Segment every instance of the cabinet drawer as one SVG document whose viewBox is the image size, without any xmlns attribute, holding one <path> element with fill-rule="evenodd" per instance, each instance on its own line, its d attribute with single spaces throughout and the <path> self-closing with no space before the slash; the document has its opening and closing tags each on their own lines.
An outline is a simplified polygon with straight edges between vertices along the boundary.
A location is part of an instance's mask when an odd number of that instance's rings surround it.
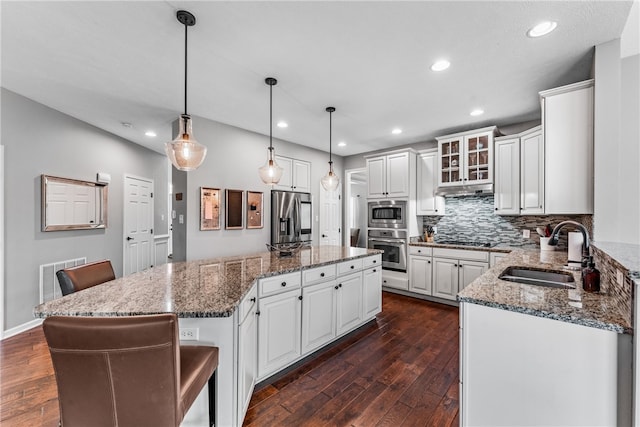
<svg viewBox="0 0 640 427">
<path fill-rule="evenodd" d="M 409 255 L 414 255 L 431 256 L 433 252 L 433 248 L 429 247 L 419 246 L 409 246 Z"/>
<path fill-rule="evenodd" d="M 238 307 L 238 315 L 239 323 L 242 323 L 246 316 L 253 308 L 257 302 L 257 286 L 253 286 L 249 292 L 241 301 Z"/>
<path fill-rule="evenodd" d="M 441 248 L 433 248 L 433 257 L 443 257 L 455 259 L 462 259 L 489 262 L 489 252 L 481 251 L 459 249 Z"/>
<path fill-rule="evenodd" d="M 311 269 L 303 271 L 303 286 L 305 286 L 316 283 L 333 279 L 336 275 L 336 264 L 325 266 Z"/>
<path fill-rule="evenodd" d="M 338 276 L 362 270 L 363 264 L 362 259 L 356 259 L 348 261 L 337 264 L 337 272 Z"/>
<path fill-rule="evenodd" d="M 365 269 L 376 266 L 381 266 L 382 260 L 382 259 L 381 255 L 377 255 L 373 256 L 367 257 L 363 259 L 363 269 Z"/>
<path fill-rule="evenodd" d="M 259 280 L 259 291 L 260 297 L 276 294 L 285 291 L 301 287 L 301 274 L 298 272 L 285 274 Z"/>
</svg>

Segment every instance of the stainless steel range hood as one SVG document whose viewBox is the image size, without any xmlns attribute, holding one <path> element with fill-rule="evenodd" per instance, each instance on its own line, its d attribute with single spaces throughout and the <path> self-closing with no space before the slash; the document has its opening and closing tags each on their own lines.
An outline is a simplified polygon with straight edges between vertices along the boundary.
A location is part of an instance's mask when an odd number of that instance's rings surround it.
<svg viewBox="0 0 640 427">
<path fill-rule="evenodd" d="M 473 195 L 492 194 L 494 193 L 493 184 L 477 184 L 475 185 L 462 186 L 442 187 L 438 187 L 436 191 L 436 196 L 456 196 Z"/>
</svg>

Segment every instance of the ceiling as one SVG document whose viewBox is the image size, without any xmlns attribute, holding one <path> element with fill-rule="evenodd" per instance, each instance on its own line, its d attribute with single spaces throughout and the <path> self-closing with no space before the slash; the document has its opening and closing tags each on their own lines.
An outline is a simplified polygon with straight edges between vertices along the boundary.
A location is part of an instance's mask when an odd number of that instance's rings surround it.
<svg viewBox="0 0 640 427">
<path fill-rule="evenodd" d="M 290 126 L 284 130 L 274 126 L 274 137 L 327 151 L 329 142 L 329 116 L 324 107 L 333 106 L 333 136 L 335 154 L 348 155 L 428 140 L 449 132 L 496 124 L 505 125 L 539 118 L 538 91 L 589 78 L 594 45 L 620 37 L 630 11 L 631 1 L 503 1 L 325 2 L 225 1 L 5 2 L 1 2 L 2 86 L 8 89 L 146 147 L 162 153 L 164 142 L 173 139 L 171 124 L 183 111 L 184 83 L 184 28 L 175 18 L 176 10 L 187 9 L 197 17 L 197 24 L 189 29 L 189 114 L 265 134 L 269 133 L 269 89 L 263 78 L 271 76 L 279 80 L 273 91 L 274 121 L 285 120 Z M 558 21 L 558 29 L 549 35 L 535 40 L 524 35 L 529 28 L 545 18 Z M 194 136 L 211 148 L 224 143 L 211 135 L 198 135 L 198 122 L 194 119 Z M 449 59 L 452 67 L 438 74 L 429 68 L 439 58 Z M 482 108 L 486 113 L 478 118 L 468 115 L 473 108 Z M 158 134 L 154 139 L 143 135 L 150 128 Z M 391 135 L 393 127 L 402 127 L 402 134 Z M 346 147 L 335 147 L 338 141 L 346 142 Z"/>
</svg>

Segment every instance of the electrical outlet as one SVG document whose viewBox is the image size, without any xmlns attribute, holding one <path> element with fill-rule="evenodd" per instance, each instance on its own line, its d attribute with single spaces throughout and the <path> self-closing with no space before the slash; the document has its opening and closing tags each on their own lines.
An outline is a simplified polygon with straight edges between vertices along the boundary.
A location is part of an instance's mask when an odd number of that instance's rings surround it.
<svg viewBox="0 0 640 427">
<path fill-rule="evenodd" d="M 624 277 L 623 273 L 620 269 L 616 269 L 616 277 L 617 283 L 621 288 L 624 284 Z"/>
<path fill-rule="evenodd" d="M 433 226 L 433 233 L 436 234 L 438 233 L 437 228 L 437 226 Z"/>
<path fill-rule="evenodd" d="M 180 328 L 179 333 L 180 331 L 180 337 L 179 335 L 180 340 L 193 341 L 198 341 L 199 329 L 200 328 Z"/>
<path fill-rule="evenodd" d="M 530 238 L 530 230 L 528 229 L 523 229 L 522 232 L 522 237 L 525 238 Z"/>
</svg>

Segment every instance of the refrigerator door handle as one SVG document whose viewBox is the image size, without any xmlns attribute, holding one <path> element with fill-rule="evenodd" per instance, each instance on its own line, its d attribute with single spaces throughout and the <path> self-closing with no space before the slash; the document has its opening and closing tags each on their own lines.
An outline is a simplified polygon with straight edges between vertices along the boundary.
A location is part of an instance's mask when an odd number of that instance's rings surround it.
<svg viewBox="0 0 640 427">
<path fill-rule="evenodd" d="M 300 237 L 301 231 L 301 202 L 298 196 L 296 199 L 295 197 L 294 212 L 294 233 L 295 237 Z"/>
</svg>

